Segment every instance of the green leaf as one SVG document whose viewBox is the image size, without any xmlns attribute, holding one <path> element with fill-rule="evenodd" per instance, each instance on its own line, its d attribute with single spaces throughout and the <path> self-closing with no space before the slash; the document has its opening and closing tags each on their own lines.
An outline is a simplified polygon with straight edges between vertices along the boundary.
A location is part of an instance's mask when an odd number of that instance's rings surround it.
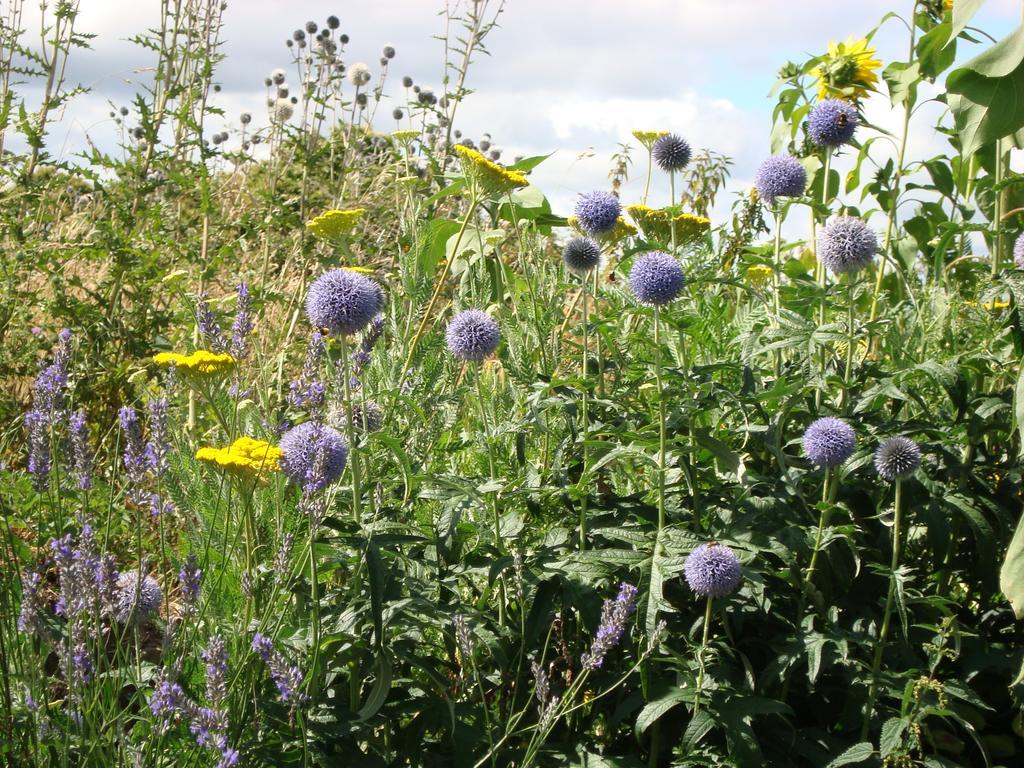
<svg viewBox="0 0 1024 768">
<path fill-rule="evenodd" d="M 1020 445 L 1018 452 L 1018 457 L 1024 456 L 1024 360 L 1019 366 L 1019 372 L 1014 392 L 1013 411 L 1013 416 L 1016 428 L 1018 432 Z"/>
<path fill-rule="evenodd" d="M 964 155 L 969 156 L 999 139 L 1012 134 L 1024 127 L 1024 25 L 1013 33 L 954 71 L 946 78 L 947 100 L 952 111 Z"/>
<path fill-rule="evenodd" d="M 357 721 L 364 721 L 372 717 L 378 712 L 385 702 L 390 690 L 392 678 L 392 666 L 385 652 L 380 652 L 377 657 L 375 667 L 375 683 L 365 704 L 357 713 Z"/>
<path fill-rule="evenodd" d="M 872 744 L 868 742 L 862 742 L 852 746 L 843 753 L 828 764 L 825 768 L 837 768 L 840 766 L 848 765 L 862 762 L 870 758 L 874 755 L 874 749 Z"/>
<path fill-rule="evenodd" d="M 902 735 L 910 722 L 904 718 L 891 718 L 883 724 L 881 732 L 879 746 L 879 750 L 883 759 L 888 756 L 902 744 Z"/>
<path fill-rule="evenodd" d="M 1024 515 L 1022 515 L 1008 549 L 1000 573 L 1000 588 L 1010 603 L 1017 619 L 1024 618 Z"/>
<path fill-rule="evenodd" d="M 655 700 L 648 702 L 643 708 L 638 716 L 634 729 L 637 736 L 641 735 L 666 712 L 682 702 L 692 700 L 692 692 L 679 688 L 670 690 L 664 695 Z"/>
<path fill-rule="evenodd" d="M 953 5 L 952 18 L 952 30 L 950 36 L 950 41 L 955 41 L 957 37 L 966 27 L 969 23 L 971 19 L 983 4 L 984 0 L 956 0 Z"/>
</svg>

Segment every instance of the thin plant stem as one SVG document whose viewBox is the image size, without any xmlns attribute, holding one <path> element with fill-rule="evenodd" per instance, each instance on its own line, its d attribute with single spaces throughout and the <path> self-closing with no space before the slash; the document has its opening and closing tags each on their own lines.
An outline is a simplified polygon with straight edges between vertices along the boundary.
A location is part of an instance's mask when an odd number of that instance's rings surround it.
<svg viewBox="0 0 1024 768">
<path fill-rule="evenodd" d="M 861 729 L 861 741 L 867 740 L 871 720 L 877 699 L 879 683 L 879 675 L 883 654 L 889 631 L 896 588 L 896 573 L 899 563 L 901 544 L 902 512 L 902 480 L 898 477 L 895 481 L 894 515 L 890 575 L 887 597 L 883 613 L 883 620 L 875 647 L 871 676 L 871 681 Z"/>
<path fill-rule="evenodd" d="M 655 372 L 658 404 L 659 424 L 659 449 L 657 495 L 658 523 L 657 531 L 659 543 L 665 524 L 665 488 L 667 435 L 665 407 L 663 393 L 663 380 L 661 354 L 660 307 L 654 306 L 654 315 Z"/>
<path fill-rule="evenodd" d="M 490 421 L 487 415 L 486 402 L 483 394 L 481 366 L 477 365 L 474 372 L 476 389 L 483 429 L 483 434 L 487 449 L 490 480 L 492 484 L 496 481 L 497 475 Z M 500 557 L 504 552 L 501 531 L 500 516 L 496 492 L 492 490 L 488 494 L 491 509 L 496 551 Z M 505 593 L 503 576 L 497 575 L 499 592 L 498 609 L 499 625 L 504 627 Z"/>
<path fill-rule="evenodd" d="M 352 399 L 350 377 L 350 366 L 347 336 L 340 334 L 339 338 L 342 363 L 343 389 L 344 393 L 346 424 L 346 435 L 349 445 L 349 462 L 352 472 L 352 512 L 354 520 L 359 523 L 362 517 L 361 513 L 362 499 L 359 455 L 356 449 L 355 434 L 352 407 Z"/>
<path fill-rule="evenodd" d="M 587 277 L 585 274 L 581 280 L 582 316 L 581 388 L 582 392 L 582 466 L 580 484 L 579 549 L 583 552 L 586 548 L 586 524 L 589 489 L 587 474 L 588 468 L 588 445 L 589 435 L 588 402 L 588 386 L 587 382 L 589 341 L 588 334 L 588 322 Z"/>
<path fill-rule="evenodd" d="M 459 248 L 470 220 L 475 212 L 478 202 L 474 195 L 461 223 L 454 242 L 452 250 L 453 258 L 447 259 L 441 274 L 438 278 L 434 291 L 410 344 L 399 378 L 399 384 L 403 381 L 411 365 L 415 350 L 425 330 L 451 268 L 451 264 Z"/>
<path fill-rule="evenodd" d="M 710 634 L 710 627 L 712 615 L 712 597 L 708 595 L 706 601 L 702 642 L 698 654 L 698 675 L 695 692 L 694 711 L 694 715 L 699 713 L 705 673 L 705 662 L 704 658 Z"/>
</svg>

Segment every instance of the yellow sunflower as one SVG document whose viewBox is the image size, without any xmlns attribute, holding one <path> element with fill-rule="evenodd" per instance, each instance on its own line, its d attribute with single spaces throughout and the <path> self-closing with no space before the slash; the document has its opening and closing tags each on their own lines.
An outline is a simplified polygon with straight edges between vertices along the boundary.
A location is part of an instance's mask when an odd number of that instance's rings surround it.
<svg viewBox="0 0 1024 768">
<path fill-rule="evenodd" d="M 831 42 L 828 47 L 828 52 L 817 67 L 810 73 L 817 78 L 819 98 L 838 98 L 855 101 L 860 99 L 875 90 L 879 80 L 876 72 L 881 66 L 882 62 L 874 57 L 877 49 L 869 47 L 867 38 L 854 41 L 850 37 L 845 43 Z"/>
</svg>

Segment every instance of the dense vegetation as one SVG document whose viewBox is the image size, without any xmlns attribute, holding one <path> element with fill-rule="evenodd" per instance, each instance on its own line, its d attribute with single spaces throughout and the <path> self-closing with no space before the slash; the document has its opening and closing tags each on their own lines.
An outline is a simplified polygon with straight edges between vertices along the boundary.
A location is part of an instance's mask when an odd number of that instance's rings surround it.
<svg viewBox="0 0 1024 768">
<path fill-rule="evenodd" d="M 883 65 L 866 35 L 780 69 L 772 127 L 754 189 L 739 191 L 722 221 L 731 163 L 713 148 L 694 149 L 669 126 L 637 126 L 635 146 L 616 155 L 608 191 L 586 192 L 571 211 L 556 211 L 529 177 L 546 157 L 505 158 L 488 137 L 469 140 L 456 128 L 473 66 L 505 9 L 495 0 L 446 7 L 445 69 L 438 88 L 395 78 L 391 47 L 372 67 L 348 60 L 340 21 L 308 22 L 288 41 L 289 68 L 267 73 L 267 120 L 211 107 L 221 55 L 221 0 L 163 0 L 160 26 L 134 38 L 154 76 L 129 105 L 112 107 L 121 146 L 56 160 L 47 139 L 63 104 L 79 95 L 68 64 L 102 43 L 77 27 L 77 2 L 49 3 L 40 40 L 25 31 L 20 0 L 11 0 L 0 28 L 0 143 L 3 176 L 0 273 L 0 505 L 0 762 L 12 766 L 287 766 L 1017 766 L 1024 760 L 1024 533 L 1019 532 L 1024 442 L 1023 191 L 1009 152 L 1024 136 L 1024 27 L 998 42 L 970 25 L 980 0 L 909 1 L 881 22 L 905 27 L 908 58 Z M 907 137 L 929 101 L 947 154 L 911 158 Z M 672 195 L 667 209 L 618 196 L 629 173 Z M 903 125 L 896 136 L 866 122 L 866 99 L 888 99 Z"/>
</svg>

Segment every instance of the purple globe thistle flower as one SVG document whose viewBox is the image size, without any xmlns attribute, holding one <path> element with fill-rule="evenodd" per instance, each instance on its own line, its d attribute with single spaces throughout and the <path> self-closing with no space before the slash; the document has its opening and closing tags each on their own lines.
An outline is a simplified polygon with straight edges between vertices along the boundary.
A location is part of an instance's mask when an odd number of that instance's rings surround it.
<svg viewBox="0 0 1024 768">
<path fill-rule="evenodd" d="M 655 251 L 640 255 L 634 263 L 629 276 L 629 281 L 632 292 L 641 303 L 656 306 L 666 304 L 678 297 L 685 283 L 682 267 L 676 259 L 664 252 Z"/>
<path fill-rule="evenodd" d="M 664 171 L 672 172 L 684 169 L 690 161 L 692 153 L 689 143 L 684 139 L 675 134 L 667 134 L 658 138 L 653 145 L 652 152 L 655 163 Z"/>
<path fill-rule="evenodd" d="M 497 322 L 482 311 L 475 309 L 467 309 L 456 314 L 448 325 L 446 336 L 447 345 L 452 354 L 460 360 L 478 362 L 483 360 L 494 352 L 500 340 L 500 330 Z"/>
<path fill-rule="evenodd" d="M 370 323 L 380 310 L 383 299 L 380 287 L 372 280 L 354 271 L 343 269 L 334 269 L 322 274 L 311 286 L 306 297 L 306 311 L 310 322 L 314 327 L 327 329 L 330 334 L 344 336 L 357 332 Z"/>
<path fill-rule="evenodd" d="M 871 264 L 878 249 L 877 237 L 872 229 L 863 221 L 854 217 L 840 216 L 834 218 L 827 223 L 818 240 L 818 258 L 833 274 L 854 273 L 862 270 Z"/>
<path fill-rule="evenodd" d="M 690 588 L 700 597 L 721 598 L 735 591 L 741 581 L 741 565 L 735 553 L 727 546 L 714 542 L 697 546 L 688 556 L 684 564 L 685 577 Z"/>
<path fill-rule="evenodd" d="M 605 599 L 602 609 L 601 621 L 589 652 L 581 657 L 581 665 L 586 670 L 595 670 L 601 667 L 607 653 L 618 645 L 626 631 L 628 619 L 635 610 L 638 591 L 635 586 L 622 582 L 616 599 Z"/>
<path fill-rule="evenodd" d="M 281 466 L 287 477 L 311 493 L 320 491 L 340 478 L 346 466 L 348 455 L 348 447 L 340 434 L 330 427 L 312 422 L 306 422 L 290 429 L 281 439 L 280 446 L 282 451 Z"/>
<path fill-rule="evenodd" d="M 121 573 L 117 582 L 118 590 L 115 617 L 122 624 L 133 623 L 143 623 L 158 613 L 162 605 L 163 595 L 161 587 L 154 578 L 137 570 Z"/>
<path fill-rule="evenodd" d="M 838 466 L 845 462 L 853 453 L 857 441 L 853 428 L 841 419 L 833 417 L 822 417 L 813 422 L 804 433 L 803 444 L 805 454 L 812 463 L 827 468 Z"/>
<path fill-rule="evenodd" d="M 894 436 L 883 441 L 876 450 L 874 457 L 874 464 L 880 476 L 890 482 L 910 476 L 919 466 L 921 458 L 920 448 L 911 440 L 902 436 Z"/>
<path fill-rule="evenodd" d="M 601 260 L 601 249 L 598 243 L 591 239 L 579 237 L 570 241 L 563 252 L 563 260 L 567 268 L 576 275 L 583 276 L 599 265 Z"/>
<path fill-rule="evenodd" d="M 808 116 L 807 128 L 809 137 L 814 144 L 819 146 L 833 148 L 849 143 L 852 139 L 859 122 L 859 118 L 855 107 L 848 102 L 838 99 L 827 99 L 821 101 L 812 108 Z"/>
<path fill-rule="evenodd" d="M 1013 248 L 1014 264 L 1019 269 L 1024 269 L 1024 234 L 1021 234 L 1016 240 Z"/>
<path fill-rule="evenodd" d="M 778 197 L 797 197 L 803 194 L 806 188 L 807 179 L 806 170 L 797 158 L 787 155 L 776 155 L 768 158 L 760 165 L 755 174 L 755 186 L 759 196 L 769 204 L 773 205 Z"/>
<path fill-rule="evenodd" d="M 621 205 L 619 199 L 611 193 L 602 191 L 594 191 L 580 196 L 575 207 L 575 215 L 580 227 L 587 233 L 591 235 L 600 235 L 611 231 L 615 226 L 621 213 Z"/>
</svg>

